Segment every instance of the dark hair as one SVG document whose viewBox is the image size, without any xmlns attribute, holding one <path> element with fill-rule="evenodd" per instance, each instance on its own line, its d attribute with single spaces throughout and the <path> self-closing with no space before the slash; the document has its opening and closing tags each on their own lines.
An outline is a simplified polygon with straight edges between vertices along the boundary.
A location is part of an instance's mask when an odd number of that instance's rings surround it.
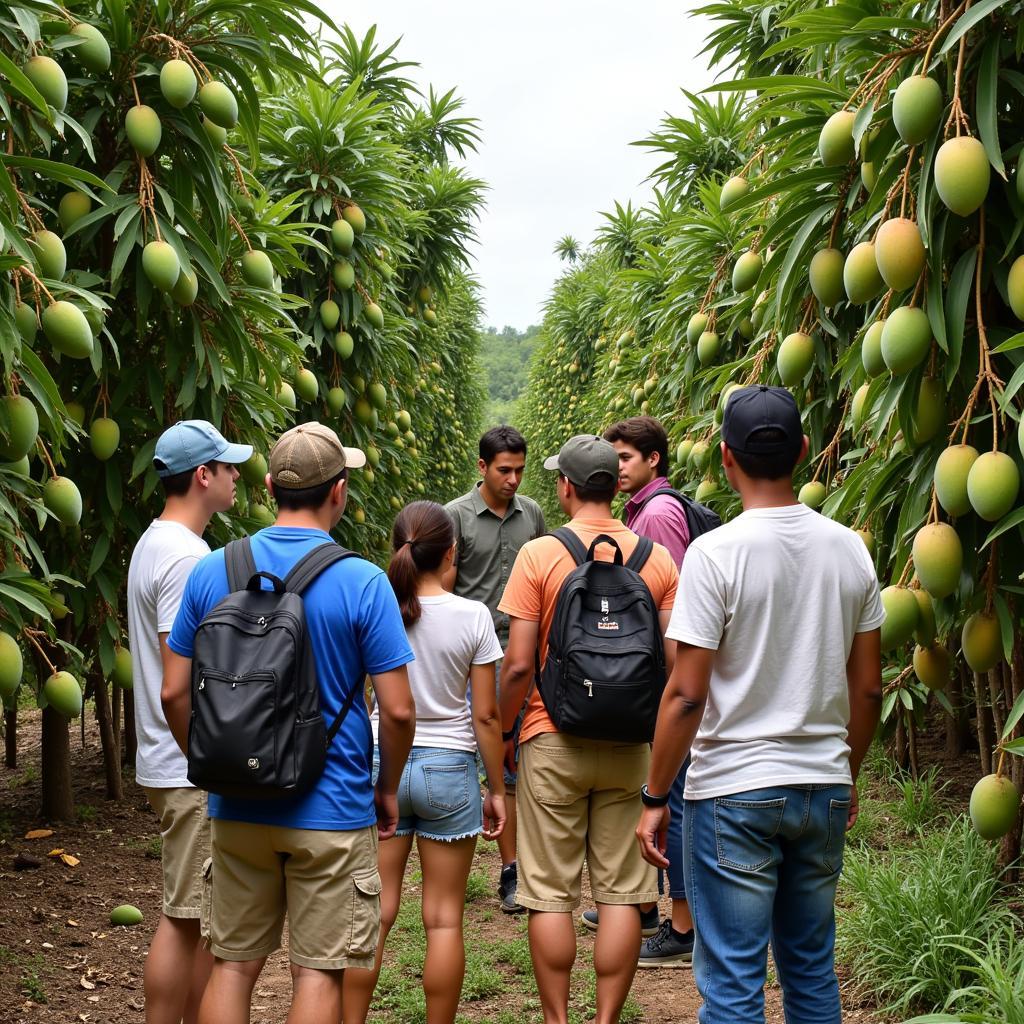
<svg viewBox="0 0 1024 1024">
<path fill-rule="evenodd" d="M 454 543 L 454 528 L 451 518 L 441 505 L 425 499 L 409 503 L 398 515 L 392 529 L 392 555 L 387 574 L 399 604 L 404 624 L 408 627 L 420 619 L 421 607 L 417 594 L 417 589 L 422 572 L 437 571 L 445 554 Z"/>
<path fill-rule="evenodd" d="M 166 497 L 183 497 L 188 493 L 196 472 L 200 468 L 205 467 L 212 475 L 216 475 L 226 464 L 218 461 L 211 461 L 185 471 L 165 477 L 159 479 Z M 164 465 L 160 460 L 154 460 L 154 464 Z"/>
<path fill-rule="evenodd" d="M 479 444 L 479 457 L 488 466 L 497 455 L 503 452 L 508 452 L 526 455 L 527 451 L 526 441 L 520 432 L 508 425 L 502 425 L 490 429 L 481 436 Z"/>
<path fill-rule="evenodd" d="M 662 424 L 655 418 L 648 416 L 638 416 L 616 423 L 605 430 L 603 437 L 610 442 L 623 442 L 637 449 L 646 460 L 652 453 L 657 452 L 660 457 L 656 469 L 657 476 L 668 476 L 668 436 Z"/>
<path fill-rule="evenodd" d="M 764 454 L 751 454 L 730 449 L 740 469 L 750 478 L 762 480 L 776 480 L 792 476 L 800 456 L 800 446 L 793 451 L 786 451 Z M 765 427 L 753 432 L 749 439 L 771 442 L 784 442 L 788 439 L 786 433 L 777 427 Z"/>
<path fill-rule="evenodd" d="M 613 477 L 611 482 L 607 487 L 591 486 L 580 486 L 569 480 L 579 501 L 589 503 L 611 503 L 617 492 L 617 482 Z M 569 479 L 560 473 L 560 479 Z"/>
<path fill-rule="evenodd" d="M 347 480 L 348 470 L 344 468 L 331 479 L 320 484 L 303 488 L 286 488 L 275 484 L 273 495 L 279 510 L 299 511 L 319 509 L 324 503 L 333 487 L 340 481 Z"/>
</svg>

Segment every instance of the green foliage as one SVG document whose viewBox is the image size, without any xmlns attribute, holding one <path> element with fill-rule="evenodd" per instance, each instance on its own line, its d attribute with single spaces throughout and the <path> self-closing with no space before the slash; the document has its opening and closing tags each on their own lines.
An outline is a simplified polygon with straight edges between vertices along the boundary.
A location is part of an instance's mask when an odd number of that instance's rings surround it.
<svg viewBox="0 0 1024 1024">
<path fill-rule="evenodd" d="M 491 326 L 481 336 L 481 361 L 486 370 L 488 381 L 488 402 L 484 416 L 485 428 L 500 423 L 514 424 L 514 404 L 527 385 L 529 363 L 536 345 L 539 327 L 530 325 L 523 333 L 506 325 L 500 332 Z"/>
</svg>

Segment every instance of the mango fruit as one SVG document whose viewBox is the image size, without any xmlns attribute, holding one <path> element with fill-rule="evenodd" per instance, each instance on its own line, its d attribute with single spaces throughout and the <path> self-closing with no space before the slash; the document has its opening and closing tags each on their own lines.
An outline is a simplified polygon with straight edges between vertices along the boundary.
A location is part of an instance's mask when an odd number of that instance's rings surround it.
<svg viewBox="0 0 1024 1024">
<path fill-rule="evenodd" d="M 131 653 L 127 648 L 119 646 L 115 648 L 114 663 L 111 674 L 111 678 L 115 685 L 124 690 L 129 690 L 133 688 L 133 671 Z"/>
<path fill-rule="evenodd" d="M 942 691 L 947 687 L 951 678 L 953 660 L 946 648 L 939 644 L 928 646 L 916 645 L 913 657 L 913 667 L 915 675 L 923 685 L 932 690 Z"/>
<path fill-rule="evenodd" d="M 355 233 L 351 225 L 344 219 L 339 218 L 332 223 L 330 231 L 332 243 L 336 251 L 344 255 L 348 255 L 353 251 Z"/>
<path fill-rule="evenodd" d="M 347 399 L 344 390 L 339 387 L 331 387 L 326 394 L 326 401 L 328 408 L 333 415 L 339 415 L 343 412 L 347 404 Z"/>
<path fill-rule="evenodd" d="M 696 472 L 701 473 L 706 469 L 710 461 L 711 454 L 709 445 L 706 441 L 698 440 L 693 446 L 688 461 L 688 467 Z"/>
<path fill-rule="evenodd" d="M 354 339 L 347 331 L 340 331 L 332 337 L 331 342 L 333 348 L 342 359 L 349 359 L 353 355 L 354 349 Z"/>
<path fill-rule="evenodd" d="M 926 254 L 917 223 L 907 218 L 895 217 L 882 224 L 875 237 L 875 256 L 880 275 L 887 286 L 894 291 L 906 290 L 915 285 L 925 265 Z"/>
<path fill-rule="evenodd" d="M 854 246 L 845 260 L 843 272 L 844 286 L 848 300 L 855 305 L 863 305 L 875 298 L 883 291 L 884 283 L 878 269 L 873 243 L 865 241 Z"/>
<path fill-rule="evenodd" d="M 388 396 L 386 387 L 378 381 L 370 384 L 367 392 L 369 400 L 374 407 L 380 410 L 384 409 L 386 405 Z"/>
<path fill-rule="evenodd" d="M 82 22 L 75 25 L 71 30 L 71 34 L 80 38 L 83 42 L 74 47 L 71 51 L 81 64 L 88 70 L 98 74 L 109 70 L 111 63 L 111 53 L 109 45 L 101 31 L 91 24 Z"/>
<path fill-rule="evenodd" d="M 815 350 L 815 343 L 810 335 L 800 332 L 793 332 L 785 338 L 779 348 L 777 355 L 777 369 L 782 383 L 787 386 L 792 386 L 802 381 L 813 366 Z"/>
<path fill-rule="evenodd" d="M 800 489 L 798 496 L 798 501 L 808 507 L 816 510 L 820 508 L 827 495 L 826 485 L 820 481 L 813 481 L 804 484 Z"/>
<path fill-rule="evenodd" d="M 159 147 L 162 136 L 162 124 L 156 111 L 148 105 L 141 104 L 131 107 L 125 117 L 124 125 L 127 138 L 134 150 L 142 157 L 151 157 Z"/>
<path fill-rule="evenodd" d="M 215 149 L 222 147 L 227 143 L 227 130 L 214 122 L 208 117 L 204 117 L 202 121 L 203 128 L 211 143 Z"/>
<path fill-rule="evenodd" d="M 202 86 L 198 93 L 199 104 L 205 117 L 211 120 L 216 124 L 226 130 L 234 128 L 238 120 L 238 108 L 236 98 L 226 85 L 218 81 L 211 81 Z"/>
<path fill-rule="evenodd" d="M 905 374 L 921 363 L 927 355 L 932 341 L 931 327 L 926 313 L 918 307 L 902 306 L 891 311 L 882 330 L 881 343 L 881 353 L 886 366 L 895 375 Z"/>
<path fill-rule="evenodd" d="M 720 349 L 720 337 L 716 332 L 708 331 L 704 331 L 700 336 L 697 343 L 697 350 L 698 360 L 701 366 L 706 366 L 713 362 L 717 356 Z"/>
<path fill-rule="evenodd" d="M 67 265 L 66 250 L 60 237 L 50 230 L 41 230 L 34 233 L 29 239 L 29 243 L 35 254 L 37 264 L 43 277 L 55 280 L 63 280 Z"/>
<path fill-rule="evenodd" d="M 172 298 L 180 305 L 184 307 L 191 306 L 197 298 L 199 285 L 197 274 L 188 267 L 182 266 L 177 280 L 171 291 Z"/>
<path fill-rule="evenodd" d="M 250 503 L 250 515 L 259 525 L 262 528 L 273 526 L 275 522 L 275 517 L 273 512 L 265 504 L 258 502 Z"/>
<path fill-rule="evenodd" d="M 687 462 L 691 451 L 692 451 L 694 443 L 692 439 L 687 438 L 680 442 L 676 448 L 675 453 L 675 462 L 684 467 Z"/>
<path fill-rule="evenodd" d="M 79 681 L 70 673 L 66 671 L 57 671 L 47 678 L 43 687 L 43 693 L 49 706 L 67 718 L 72 719 L 79 717 L 82 709 L 82 690 Z"/>
<path fill-rule="evenodd" d="M 36 308 L 32 303 L 16 302 L 14 309 L 14 318 L 20 336 L 25 344 L 33 344 L 38 328 L 38 322 Z"/>
<path fill-rule="evenodd" d="M 811 260 L 809 268 L 809 281 L 812 292 L 823 307 L 832 307 L 846 296 L 843 281 L 845 258 L 842 252 L 835 248 L 825 248 L 816 252 Z"/>
<path fill-rule="evenodd" d="M 750 290 L 755 286 L 763 268 L 763 260 L 760 254 L 752 251 L 747 251 L 740 255 L 734 266 L 732 276 L 732 285 L 735 292 L 742 293 Z"/>
<path fill-rule="evenodd" d="M 881 628 L 881 650 L 890 650 L 901 646 L 910 640 L 918 625 L 920 613 L 917 599 L 912 591 L 903 586 L 888 586 L 881 591 L 881 600 L 886 616 Z"/>
<path fill-rule="evenodd" d="M 43 310 L 41 318 L 44 333 L 55 350 L 71 358 L 86 358 L 92 353 L 94 342 L 93 334 L 87 319 L 80 309 L 72 303 L 64 300 L 59 300 L 50 304 Z"/>
<path fill-rule="evenodd" d="M 356 401 L 353 408 L 354 415 L 359 422 L 365 426 L 371 425 L 375 415 L 375 411 L 368 400 L 364 396 L 360 396 Z"/>
<path fill-rule="evenodd" d="M 56 475 L 48 479 L 43 489 L 43 502 L 46 508 L 51 511 L 60 523 L 65 526 L 74 526 L 80 522 L 83 507 L 81 494 L 73 481 L 67 477 Z"/>
<path fill-rule="evenodd" d="M 990 451 L 980 455 L 970 468 L 967 479 L 967 490 L 971 506 L 982 519 L 992 522 L 999 520 L 1011 510 L 1016 500 L 1020 481 L 1018 467 L 1007 453 Z"/>
<path fill-rule="evenodd" d="M 944 511 L 951 516 L 960 516 L 970 511 L 971 507 L 967 483 L 971 468 L 979 456 L 979 452 L 973 447 L 964 443 L 947 447 L 937 459 L 933 475 L 937 498 Z"/>
<path fill-rule="evenodd" d="M 941 88 L 936 80 L 926 75 L 912 75 L 899 84 L 893 96 L 892 105 L 893 122 L 902 141 L 909 146 L 915 146 L 924 142 L 938 127 L 943 108 L 943 100 Z"/>
<path fill-rule="evenodd" d="M 919 645 L 927 647 L 935 643 L 937 632 L 937 627 L 934 606 L 932 598 L 929 592 L 919 587 L 911 590 L 917 601 L 919 608 L 919 619 L 913 635 Z"/>
<path fill-rule="evenodd" d="M 1024 320 L 1024 256 L 1020 256 L 1012 264 L 1008 275 L 1007 288 L 1009 304 L 1015 316 L 1020 320 Z"/>
<path fill-rule="evenodd" d="M 161 92 L 164 98 L 171 107 L 180 110 L 188 106 L 196 95 L 198 84 L 196 76 L 192 68 L 186 61 L 175 58 L 164 63 L 161 69 L 159 79 Z"/>
<path fill-rule="evenodd" d="M 313 402 L 317 399 L 319 392 L 319 383 L 315 375 L 310 369 L 303 367 L 298 372 L 296 376 L 294 388 L 298 398 L 305 402 L 309 403 Z"/>
<path fill-rule="evenodd" d="M 856 114 L 851 111 L 839 111 L 830 116 L 819 134 L 818 151 L 822 163 L 828 167 L 840 166 L 848 163 L 854 159 L 855 151 L 853 128 Z"/>
<path fill-rule="evenodd" d="M 937 522 L 925 525 L 916 533 L 912 548 L 915 570 L 923 588 L 935 599 L 941 599 L 952 595 L 958 587 L 963 565 L 963 551 L 959 537 L 954 528 L 946 523 Z"/>
<path fill-rule="evenodd" d="M 273 287 L 274 271 L 273 265 L 268 255 L 263 250 L 251 249 L 242 255 L 241 264 L 242 277 L 251 286 L 269 289 Z"/>
<path fill-rule="evenodd" d="M 67 102 L 68 88 L 66 76 L 58 63 L 48 56 L 37 55 L 30 58 L 24 65 L 22 70 L 49 105 L 60 111 L 64 110 Z"/>
<path fill-rule="evenodd" d="M 243 479 L 249 488 L 259 488 L 264 486 L 268 468 L 267 461 L 264 455 L 255 450 L 252 455 L 239 468 Z"/>
<path fill-rule="evenodd" d="M 365 307 L 363 311 L 366 319 L 375 329 L 380 330 L 384 328 L 384 316 L 381 308 L 376 302 L 370 302 Z"/>
<path fill-rule="evenodd" d="M 968 617 L 963 626 L 961 636 L 961 645 L 965 660 L 973 671 L 983 673 L 991 670 L 1003 660 L 1003 652 L 1001 628 L 997 617 L 981 610 Z"/>
<path fill-rule="evenodd" d="M 709 321 L 707 314 L 699 312 L 692 315 L 688 322 L 686 330 L 686 337 L 688 342 L 691 346 L 696 344 L 700 336 L 706 331 Z"/>
<path fill-rule="evenodd" d="M 965 217 L 979 209 L 988 194 L 991 176 L 991 167 L 984 146 L 977 138 L 962 136 L 949 139 L 943 143 L 936 154 L 934 168 L 934 179 L 936 188 L 942 201 L 952 212 Z"/>
<path fill-rule="evenodd" d="M 170 293 L 177 282 L 182 268 L 176 250 L 168 242 L 161 240 L 153 240 L 146 244 L 142 253 L 142 265 L 146 276 L 156 289 L 164 293 Z"/>
<path fill-rule="evenodd" d="M 400 431 L 407 431 L 411 429 L 412 425 L 411 416 L 406 410 L 403 409 L 398 411 L 396 418 L 396 423 Z"/>
<path fill-rule="evenodd" d="M 345 260 L 340 260 L 333 263 L 332 274 L 333 283 L 339 290 L 349 290 L 354 286 L 355 278 L 355 270 L 352 264 Z"/>
<path fill-rule="evenodd" d="M 80 191 L 70 191 L 63 195 L 58 205 L 58 220 L 62 229 L 66 232 L 79 220 L 91 211 L 92 203 L 90 197 Z"/>
<path fill-rule="evenodd" d="M 867 375 L 872 378 L 878 376 L 887 370 L 886 364 L 882 355 L 881 341 L 886 319 L 880 319 L 871 323 L 865 331 L 862 338 L 861 355 L 862 364 Z"/>
<path fill-rule="evenodd" d="M 336 327 L 340 320 L 340 310 L 337 303 L 329 299 L 321 303 L 319 309 L 319 315 L 322 325 L 328 330 L 332 330 Z"/>
<path fill-rule="evenodd" d="M 732 176 L 723 184 L 720 195 L 720 210 L 724 212 L 737 202 L 748 193 L 750 187 L 747 179 L 741 176 Z"/>
<path fill-rule="evenodd" d="M 852 398 L 851 407 L 852 426 L 855 433 L 860 431 L 864 424 L 867 407 L 867 401 L 870 389 L 870 385 L 866 383 L 859 387 Z"/>
<path fill-rule="evenodd" d="M 119 926 L 133 926 L 142 922 L 143 918 L 143 914 L 136 906 L 125 904 L 114 908 L 110 914 L 110 921 L 112 925 Z"/>
<path fill-rule="evenodd" d="M 282 381 L 277 392 L 277 400 L 285 409 L 293 410 L 297 409 L 296 394 L 291 385 L 286 381 Z"/>
<path fill-rule="evenodd" d="M 343 208 L 342 216 L 346 222 L 350 225 L 356 236 L 360 236 L 365 232 L 366 226 L 366 218 L 364 213 L 358 205 L 354 203 L 350 203 Z"/>
<path fill-rule="evenodd" d="M 699 484 L 695 493 L 695 500 L 699 503 L 703 504 L 707 502 L 713 494 L 717 491 L 718 487 L 717 483 L 713 479 L 705 478 Z"/>
<path fill-rule="evenodd" d="M 423 313 L 423 319 L 426 324 L 432 327 L 437 325 L 437 316 L 435 311 L 431 308 L 426 308 Z"/>
<path fill-rule="evenodd" d="M 22 681 L 23 673 L 23 658 L 21 650 L 16 640 L 8 632 L 0 631 L 0 699 L 6 700 L 13 695 Z"/>
<path fill-rule="evenodd" d="M 23 395 L 9 395 L 0 398 L 0 459 L 6 462 L 15 462 L 23 458 L 35 448 L 39 429 L 39 423 L 37 411 L 33 403 Z"/>
<path fill-rule="evenodd" d="M 875 540 L 873 532 L 866 528 L 860 528 L 855 531 L 865 545 L 870 557 L 874 558 L 875 550 Z"/>
<path fill-rule="evenodd" d="M 120 429 L 118 423 L 113 418 L 99 417 L 93 420 L 89 431 L 90 447 L 94 456 L 101 461 L 108 461 L 116 451 L 120 440 Z"/>
<path fill-rule="evenodd" d="M 945 406 L 946 392 L 942 382 L 933 377 L 924 377 L 920 384 L 915 408 L 912 414 L 913 442 L 915 446 L 921 446 L 934 438 L 946 424 L 946 410 Z"/>
<path fill-rule="evenodd" d="M 987 840 L 999 839 L 1006 835 L 1016 823 L 1020 801 L 1020 794 L 1014 783 L 1008 777 L 991 774 L 978 781 L 972 791 L 969 804 L 970 818 L 975 829 L 981 837 Z"/>
</svg>

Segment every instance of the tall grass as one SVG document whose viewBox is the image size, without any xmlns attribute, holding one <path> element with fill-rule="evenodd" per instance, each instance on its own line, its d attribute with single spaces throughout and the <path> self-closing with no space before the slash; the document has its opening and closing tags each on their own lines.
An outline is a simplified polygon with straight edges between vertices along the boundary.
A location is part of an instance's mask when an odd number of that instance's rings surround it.
<svg viewBox="0 0 1024 1024">
<path fill-rule="evenodd" d="M 945 831 L 923 835 L 913 847 L 880 853 L 865 847 L 848 849 L 840 898 L 837 957 L 850 968 L 858 983 L 882 1003 L 885 1011 L 895 1014 L 946 1009 L 950 992 L 965 991 L 978 982 L 976 952 L 1013 929 L 1016 919 L 1003 901 L 996 863 L 997 848 L 979 838 L 965 818 L 959 818 Z"/>
</svg>

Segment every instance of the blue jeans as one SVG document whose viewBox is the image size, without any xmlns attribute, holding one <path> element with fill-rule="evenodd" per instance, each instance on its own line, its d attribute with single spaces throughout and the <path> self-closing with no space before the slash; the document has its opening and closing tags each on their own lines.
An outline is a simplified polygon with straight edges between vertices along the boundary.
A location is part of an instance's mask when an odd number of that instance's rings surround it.
<svg viewBox="0 0 1024 1024">
<path fill-rule="evenodd" d="M 666 838 L 666 855 L 669 861 L 669 866 L 666 871 L 658 870 L 658 892 L 664 895 L 664 875 L 668 876 L 668 894 L 672 900 L 686 900 L 685 877 L 684 820 L 685 801 L 684 797 L 686 776 L 690 761 L 689 755 L 684 762 L 669 791 L 669 801 L 670 821 Z"/>
<path fill-rule="evenodd" d="M 693 973 L 704 1002 L 699 1012 L 699 1024 L 763 1024 L 768 941 L 782 988 L 786 1024 L 841 1024 L 841 1007 L 834 965 L 834 899 L 841 868 L 851 787 L 843 785 L 813 785 L 761 789 L 705 800 L 687 800 L 684 829 L 687 858 L 687 889 L 696 931 Z"/>
</svg>

